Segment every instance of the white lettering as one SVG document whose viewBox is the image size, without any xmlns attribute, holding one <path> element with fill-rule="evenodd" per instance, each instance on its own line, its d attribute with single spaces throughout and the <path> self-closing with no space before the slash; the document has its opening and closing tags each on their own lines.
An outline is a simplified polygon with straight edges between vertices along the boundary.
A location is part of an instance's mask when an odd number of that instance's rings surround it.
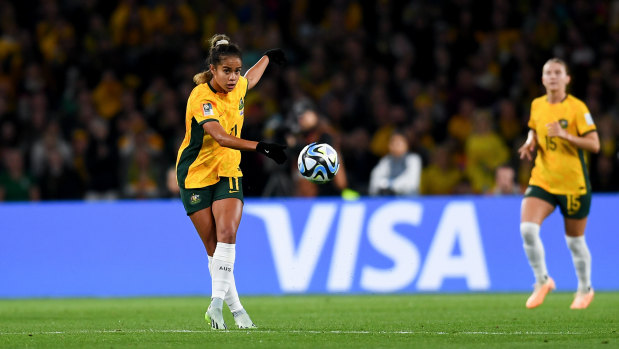
<svg viewBox="0 0 619 349">
<path fill-rule="evenodd" d="M 490 285 L 475 208 L 472 202 L 453 202 L 448 204 L 444 210 L 436 233 L 431 245 L 417 285 L 419 290 L 428 291 L 438 291 L 445 278 L 461 277 L 466 279 L 468 287 L 473 290 L 487 290 Z M 457 256 L 451 255 L 456 243 L 459 243 L 461 255 Z"/>
<path fill-rule="evenodd" d="M 337 235 L 335 243 L 329 276 L 327 283 L 327 290 L 330 292 L 342 292 L 350 290 L 353 281 L 355 266 L 359 250 L 359 245 L 363 226 L 365 211 L 365 205 L 360 203 L 342 205 L 341 211 L 338 224 Z"/>
<path fill-rule="evenodd" d="M 412 202 L 392 202 L 385 205 L 376 210 L 372 216 L 368 225 L 368 237 L 371 244 L 375 249 L 393 260 L 394 264 L 391 269 L 380 269 L 370 266 L 365 266 L 362 271 L 361 280 L 361 288 L 369 291 L 382 292 L 396 291 L 410 284 L 416 276 L 420 263 L 420 257 L 417 248 L 407 239 L 399 235 L 394 229 L 395 224 L 409 224 L 416 226 L 420 224 L 423 210 L 420 204 Z"/>
<path fill-rule="evenodd" d="M 265 222 L 265 226 L 272 251 L 276 269 L 282 291 L 287 292 L 302 292 L 307 290 L 333 220 L 337 208 L 335 204 L 320 203 L 312 206 L 307 222 L 295 254 L 294 237 L 289 215 L 285 205 L 247 205 L 244 209 L 246 213 L 258 216 Z"/>
</svg>

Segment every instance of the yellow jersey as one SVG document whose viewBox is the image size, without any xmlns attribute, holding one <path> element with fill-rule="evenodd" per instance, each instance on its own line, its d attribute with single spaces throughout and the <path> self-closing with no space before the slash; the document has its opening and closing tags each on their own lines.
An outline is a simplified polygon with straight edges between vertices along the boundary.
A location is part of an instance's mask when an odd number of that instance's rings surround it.
<svg viewBox="0 0 619 349">
<path fill-rule="evenodd" d="M 244 119 L 244 100 L 248 87 L 248 80 L 241 76 L 235 88 L 228 93 L 219 93 L 208 83 L 200 84 L 193 89 L 188 99 L 185 118 L 186 130 L 185 136 L 179 148 L 176 165 L 178 185 L 182 188 L 202 188 L 217 183 L 221 177 L 243 177 L 240 167 L 241 155 L 239 150 L 220 146 L 214 139 L 203 130 L 203 124 L 207 122 L 218 122 L 231 136 L 240 137 Z"/>
<path fill-rule="evenodd" d="M 549 137 L 547 124 L 556 121 L 569 133 L 576 136 L 581 136 L 597 130 L 588 108 L 582 101 L 569 94 L 562 102 L 553 104 L 548 103 L 546 95 L 533 100 L 531 107 L 531 114 L 528 126 L 537 132 L 537 156 L 531 174 L 529 185 L 538 186 L 553 194 L 564 195 L 582 195 L 590 191 L 589 177 L 583 149 L 578 148 L 566 140 L 558 137 Z"/>
</svg>

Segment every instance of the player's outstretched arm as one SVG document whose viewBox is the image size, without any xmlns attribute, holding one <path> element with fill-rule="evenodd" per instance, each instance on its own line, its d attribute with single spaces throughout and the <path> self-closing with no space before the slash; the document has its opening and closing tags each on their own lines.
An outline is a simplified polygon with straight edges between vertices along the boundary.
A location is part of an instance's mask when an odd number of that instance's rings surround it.
<svg viewBox="0 0 619 349">
<path fill-rule="evenodd" d="M 267 67 L 269 63 L 273 63 L 277 65 L 283 66 L 287 61 L 283 50 L 278 48 L 266 51 L 259 61 L 246 72 L 245 77 L 248 81 L 248 89 L 252 88 L 258 83 Z"/>
<path fill-rule="evenodd" d="M 222 126 L 217 121 L 213 121 L 203 123 L 203 128 L 205 132 L 211 136 L 220 146 L 243 151 L 255 151 L 257 146 L 258 142 L 247 140 L 233 136 L 227 133 Z"/>
<path fill-rule="evenodd" d="M 280 164 L 284 163 L 288 159 L 285 150 L 286 146 L 272 143 L 258 142 L 247 140 L 233 136 L 227 133 L 219 123 L 214 121 L 203 123 L 203 130 L 212 137 L 220 146 L 243 151 L 256 151 L 265 155 Z"/>
<path fill-rule="evenodd" d="M 287 155 L 285 151 L 286 146 L 278 144 L 273 143 L 259 142 L 256 148 L 256 151 L 261 153 L 275 161 L 279 164 L 283 164 L 287 159 Z"/>
</svg>

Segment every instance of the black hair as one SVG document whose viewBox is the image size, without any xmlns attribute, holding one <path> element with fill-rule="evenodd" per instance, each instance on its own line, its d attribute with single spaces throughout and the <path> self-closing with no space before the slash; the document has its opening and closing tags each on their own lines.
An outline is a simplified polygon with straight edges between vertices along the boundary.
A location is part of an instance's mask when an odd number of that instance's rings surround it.
<svg viewBox="0 0 619 349">
<path fill-rule="evenodd" d="M 242 53 L 240 49 L 236 44 L 232 43 L 229 37 L 224 34 L 216 34 L 209 40 L 210 44 L 210 47 L 208 56 L 205 62 L 206 64 L 206 70 L 195 75 L 193 79 L 197 85 L 205 83 L 212 79 L 212 74 L 209 69 L 211 64 L 215 66 L 221 63 L 223 57 L 234 56 L 242 60 Z"/>
</svg>

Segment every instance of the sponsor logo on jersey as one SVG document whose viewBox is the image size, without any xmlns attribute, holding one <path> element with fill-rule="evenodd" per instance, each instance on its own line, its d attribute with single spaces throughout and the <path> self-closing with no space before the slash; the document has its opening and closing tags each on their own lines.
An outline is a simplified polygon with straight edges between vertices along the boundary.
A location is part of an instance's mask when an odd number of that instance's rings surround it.
<svg viewBox="0 0 619 349">
<path fill-rule="evenodd" d="M 203 115 L 206 116 L 210 116 L 214 115 L 213 108 L 211 103 L 203 103 L 202 105 L 203 111 Z"/>
<path fill-rule="evenodd" d="M 197 194 L 193 193 L 190 198 L 190 203 L 191 205 L 195 205 L 201 202 L 201 198 L 199 194 Z"/>
<path fill-rule="evenodd" d="M 559 123 L 561 127 L 561 128 L 566 129 L 568 126 L 568 121 L 565 119 L 561 119 L 560 118 Z"/>
</svg>

